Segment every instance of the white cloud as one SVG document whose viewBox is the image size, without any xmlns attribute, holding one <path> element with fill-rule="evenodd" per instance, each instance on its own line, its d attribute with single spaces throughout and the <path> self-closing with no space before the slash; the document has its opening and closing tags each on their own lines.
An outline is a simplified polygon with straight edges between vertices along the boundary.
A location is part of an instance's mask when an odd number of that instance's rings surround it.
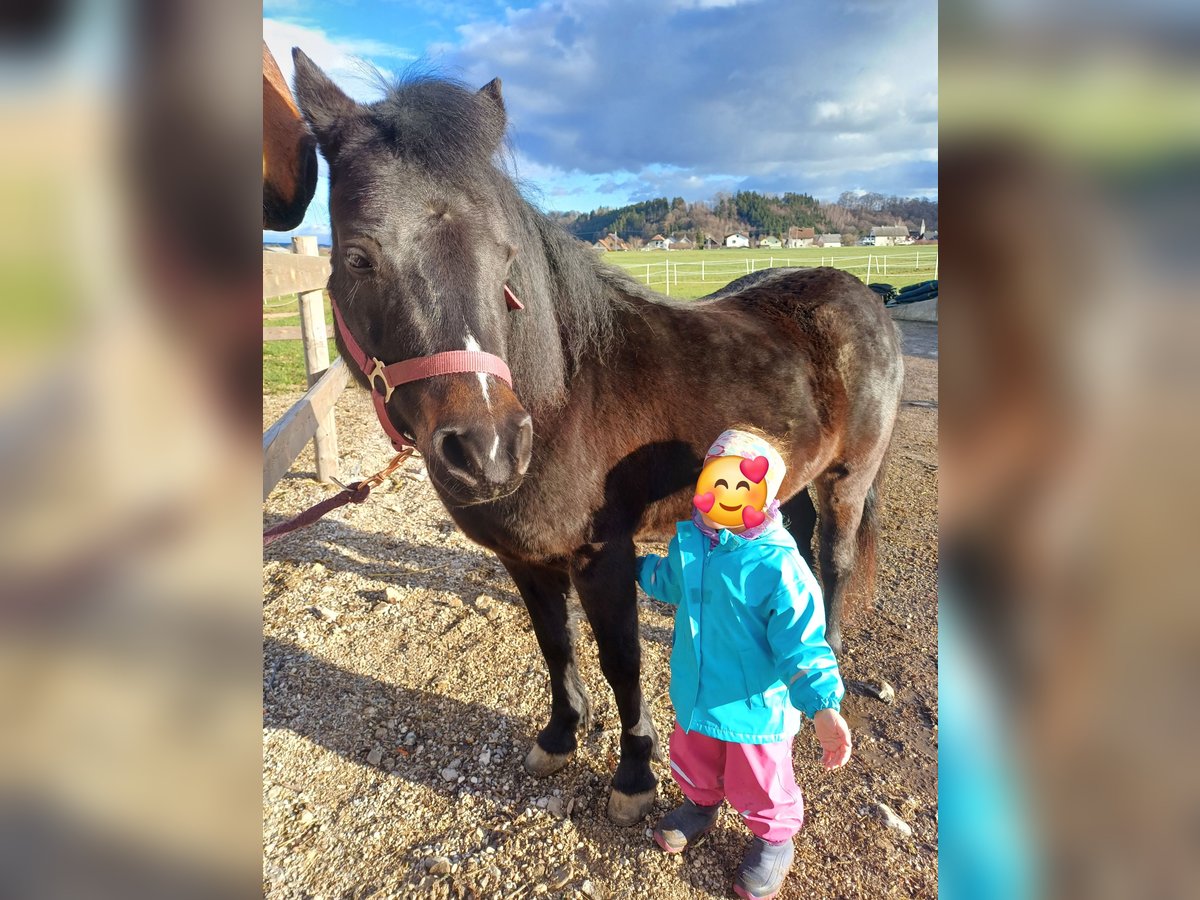
<svg viewBox="0 0 1200 900">
<path fill-rule="evenodd" d="M 333 36 L 323 29 L 294 21 L 269 18 L 263 18 L 263 37 L 289 85 L 291 85 L 294 70 L 291 53 L 293 47 L 298 46 L 351 96 L 361 101 L 377 100 L 381 92 L 372 70 L 372 66 L 386 77 L 394 77 L 394 72 L 381 61 L 406 63 L 415 60 L 419 56 L 410 49 L 367 38 L 346 38 Z"/>
<path fill-rule="evenodd" d="M 359 60 L 386 68 L 423 56 L 475 86 L 500 75 L 510 120 L 517 173 L 538 204 L 550 209 L 585 208 L 589 200 L 611 204 L 664 195 L 706 200 L 719 190 L 805 191 L 829 199 L 849 188 L 915 195 L 937 192 L 937 7 L 928 0 L 760 3 L 755 0 L 670 0 L 650 5 L 632 0 L 548 0 L 524 9 L 507 8 L 493 20 L 467 8 L 457 13 L 457 41 L 404 48 L 367 38 L 346 38 L 314 25 L 299 10 L 264 19 L 264 35 L 290 82 L 292 45 L 298 45 L 355 98 L 366 101 L 379 97 L 380 86 Z M 357 34 L 373 34 L 358 16 Z M 272 0 L 277 6 L 303 0 Z"/>
<path fill-rule="evenodd" d="M 655 5 L 619 0 L 604 5 L 578 0 L 560 0 L 521 10 L 508 9 L 502 20 L 461 26 L 459 46 L 439 46 L 438 52 L 471 83 L 501 76 L 515 142 L 526 159 L 563 173 L 631 173 L 631 194 L 660 186 L 727 183 L 730 171 L 738 173 L 746 187 L 791 181 L 790 190 L 807 191 L 818 174 L 823 185 L 836 184 L 839 171 L 849 178 L 877 172 L 880 189 L 904 190 L 903 177 L 914 178 L 913 191 L 936 178 L 937 109 L 937 7 L 929 2 L 864 3 L 850 8 L 837 3 L 742 4 L 720 0 L 681 0 Z"/>
<path fill-rule="evenodd" d="M 752 4 L 761 2 L 761 0 L 673 0 L 672 5 L 677 8 L 684 9 L 689 9 L 693 8 L 702 9 L 708 9 L 729 7 Z"/>
</svg>

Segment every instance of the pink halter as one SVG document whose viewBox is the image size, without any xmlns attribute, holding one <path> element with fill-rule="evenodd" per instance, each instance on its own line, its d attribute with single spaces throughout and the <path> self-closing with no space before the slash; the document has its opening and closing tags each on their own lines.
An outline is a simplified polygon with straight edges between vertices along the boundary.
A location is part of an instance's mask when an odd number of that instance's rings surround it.
<svg viewBox="0 0 1200 900">
<path fill-rule="evenodd" d="M 396 387 L 405 383 L 442 375 L 465 373 L 477 373 L 493 375 L 512 387 L 511 373 L 504 360 L 492 354 L 480 351 L 448 351 L 386 365 L 377 358 L 368 358 L 345 324 L 336 301 L 331 294 L 331 306 L 346 350 L 370 383 L 371 393 L 378 419 L 397 451 L 413 446 L 412 442 L 399 433 L 387 415 L 386 405 Z M 523 306 L 506 283 L 504 287 L 504 295 L 508 309 L 522 310 Z M 383 391 L 376 390 L 376 379 L 382 379 Z"/>
</svg>

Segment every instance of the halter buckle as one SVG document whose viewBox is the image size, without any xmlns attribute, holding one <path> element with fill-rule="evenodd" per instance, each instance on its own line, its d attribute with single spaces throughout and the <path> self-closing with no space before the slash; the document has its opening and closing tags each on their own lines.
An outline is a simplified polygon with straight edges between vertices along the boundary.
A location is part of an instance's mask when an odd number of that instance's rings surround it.
<svg viewBox="0 0 1200 900">
<path fill-rule="evenodd" d="M 371 358 L 374 365 L 368 376 L 370 384 L 374 389 L 376 376 L 382 378 L 384 389 L 384 402 L 388 403 L 395 388 L 389 383 L 385 370 L 386 366 L 377 358 Z"/>
</svg>

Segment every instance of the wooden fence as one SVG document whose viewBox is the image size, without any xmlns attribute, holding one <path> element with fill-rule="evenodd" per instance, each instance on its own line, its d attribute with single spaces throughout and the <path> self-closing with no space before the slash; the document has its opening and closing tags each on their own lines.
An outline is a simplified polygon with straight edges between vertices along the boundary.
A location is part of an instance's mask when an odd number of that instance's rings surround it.
<svg viewBox="0 0 1200 900">
<path fill-rule="evenodd" d="M 314 445 L 317 479 L 327 482 L 338 476 L 338 454 L 334 407 L 348 380 L 348 370 L 340 357 L 331 365 L 329 359 L 323 296 L 330 269 L 329 260 L 319 256 L 316 237 L 293 237 L 293 254 L 263 251 L 263 300 L 297 293 L 301 324 L 298 328 L 264 329 L 264 340 L 270 331 L 286 332 L 286 338 L 301 338 L 304 348 L 308 390 L 283 416 L 267 429 L 263 436 L 263 495 L 264 501 L 311 438 Z"/>
</svg>

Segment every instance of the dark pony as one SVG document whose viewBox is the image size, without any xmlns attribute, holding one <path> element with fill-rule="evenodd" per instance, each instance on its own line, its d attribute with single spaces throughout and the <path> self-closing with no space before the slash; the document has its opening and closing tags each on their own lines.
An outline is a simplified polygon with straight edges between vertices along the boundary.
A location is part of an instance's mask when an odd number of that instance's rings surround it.
<svg viewBox="0 0 1200 900">
<path fill-rule="evenodd" d="M 551 717 L 524 762 L 531 774 L 546 775 L 566 765 L 589 718 L 589 697 L 577 669 L 567 595 L 576 593 L 597 640 L 601 668 L 615 695 L 621 722 L 621 754 L 608 803 L 615 822 L 634 823 L 652 808 L 656 784 L 649 762 L 658 756 L 658 738 L 642 694 L 635 580 L 635 539 L 671 536 L 675 522 L 690 516 L 690 500 L 706 447 L 732 423 L 753 424 L 775 438 L 790 465 L 779 496 L 800 548 L 808 552 L 817 517 L 805 487 L 812 483 L 819 511 L 819 552 L 830 643 L 839 648 L 843 600 L 862 547 L 874 536 L 873 492 L 897 412 L 903 373 L 899 343 L 890 318 L 874 294 L 851 275 L 828 268 L 759 273 L 715 299 L 680 303 L 648 291 L 553 225 L 527 202 L 495 160 L 507 123 L 498 79 L 476 92 L 446 80 L 420 77 L 395 87 L 378 103 L 358 105 L 296 49 L 296 88 L 299 105 L 330 165 L 333 242 L 330 291 L 365 354 L 389 363 L 451 350 L 483 350 L 507 361 L 514 388 L 487 374 L 456 374 L 402 384 L 385 407 L 393 426 L 413 439 L 425 458 L 432 484 L 463 533 L 498 554 L 527 606 L 550 675 Z M 503 300 L 506 283 L 526 307 L 510 311 Z"/>
</svg>

